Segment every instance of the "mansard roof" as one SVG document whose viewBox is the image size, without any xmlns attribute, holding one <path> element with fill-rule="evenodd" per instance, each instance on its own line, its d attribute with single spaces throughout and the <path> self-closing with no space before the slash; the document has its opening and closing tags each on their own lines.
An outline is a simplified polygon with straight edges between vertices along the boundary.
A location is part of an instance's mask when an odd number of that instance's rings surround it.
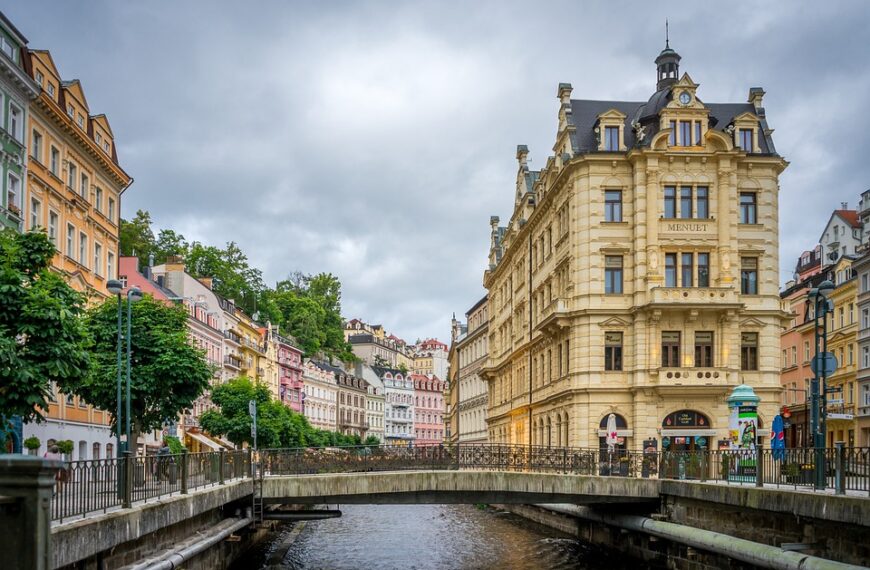
<svg viewBox="0 0 870 570">
<path fill-rule="evenodd" d="M 600 115 L 612 109 L 619 111 L 626 115 L 623 134 L 625 146 L 629 149 L 638 146 L 633 124 L 640 123 L 652 131 L 643 139 L 647 144 L 658 130 L 658 112 L 667 105 L 671 97 L 671 87 L 655 92 L 648 102 L 577 100 L 571 99 L 571 121 L 576 130 L 571 138 L 574 153 L 581 154 L 598 151 L 598 143 L 594 129 Z M 710 127 L 722 130 L 741 114 L 745 113 L 760 114 L 752 103 L 703 103 L 710 112 Z M 766 119 L 760 115 L 759 120 L 761 131 L 759 142 L 762 153 L 776 154 L 771 137 L 766 133 L 767 127 Z"/>
</svg>

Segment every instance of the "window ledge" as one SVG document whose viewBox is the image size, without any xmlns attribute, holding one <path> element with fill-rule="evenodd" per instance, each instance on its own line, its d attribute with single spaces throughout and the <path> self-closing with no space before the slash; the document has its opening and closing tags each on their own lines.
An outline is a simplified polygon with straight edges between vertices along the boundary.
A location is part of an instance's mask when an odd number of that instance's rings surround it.
<svg viewBox="0 0 870 570">
<path fill-rule="evenodd" d="M 626 226 L 630 225 L 630 222 L 626 221 L 608 221 L 606 220 L 601 222 L 603 226 L 604 225 Z"/>
</svg>

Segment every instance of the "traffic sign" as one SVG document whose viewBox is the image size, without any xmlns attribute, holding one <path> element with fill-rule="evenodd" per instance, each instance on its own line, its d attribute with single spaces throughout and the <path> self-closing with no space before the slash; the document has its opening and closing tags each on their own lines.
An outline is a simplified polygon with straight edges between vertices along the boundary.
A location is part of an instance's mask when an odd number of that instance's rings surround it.
<svg viewBox="0 0 870 570">
<path fill-rule="evenodd" d="M 841 397 L 836 399 L 828 399 L 827 402 L 828 405 L 843 405 L 844 401 Z"/>
<path fill-rule="evenodd" d="M 830 352 L 824 352 L 815 356 L 811 362 L 811 369 L 814 374 L 828 376 L 832 374 L 837 370 L 838 364 L 835 355 Z"/>
</svg>

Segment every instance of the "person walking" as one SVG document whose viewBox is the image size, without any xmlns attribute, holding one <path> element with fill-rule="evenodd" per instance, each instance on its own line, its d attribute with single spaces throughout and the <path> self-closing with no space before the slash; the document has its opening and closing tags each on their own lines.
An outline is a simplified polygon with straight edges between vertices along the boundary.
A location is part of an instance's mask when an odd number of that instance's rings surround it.
<svg viewBox="0 0 870 570">
<path fill-rule="evenodd" d="M 157 453 L 157 480 L 160 481 L 168 477 L 168 463 L 170 459 L 171 451 L 168 441 L 164 438 L 162 442 L 164 444 L 159 449 Z"/>
<path fill-rule="evenodd" d="M 56 482 L 52 497 L 55 497 L 61 489 L 63 482 L 67 481 L 68 474 L 65 466 L 61 466 L 55 476 Z M 63 457 L 59 450 L 58 446 L 56 444 L 52 444 L 45 453 L 43 457 L 47 459 L 63 461 Z"/>
</svg>

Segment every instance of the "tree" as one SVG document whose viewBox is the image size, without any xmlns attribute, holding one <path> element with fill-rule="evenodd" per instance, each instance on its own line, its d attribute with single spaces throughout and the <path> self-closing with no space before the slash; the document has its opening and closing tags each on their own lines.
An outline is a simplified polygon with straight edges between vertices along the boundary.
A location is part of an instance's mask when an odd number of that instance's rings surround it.
<svg viewBox="0 0 870 570">
<path fill-rule="evenodd" d="M 154 263 L 158 265 L 164 263 L 171 257 L 177 257 L 186 258 L 189 251 L 190 247 L 183 235 L 169 229 L 161 229 L 153 245 Z"/>
<path fill-rule="evenodd" d="M 235 242 L 228 242 L 225 249 L 204 245 L 195 241 L 190 247 L 186 261 L 187 270 L 195 277 L 213 277 L 213 290 L 227 299 L 233 299 L 238 306 L 250 314 L 257 311 L 260 297 L 266 289 L 260 270 L 250 267 L 246 256 Z"/>
<path fill-rule="evenodd" d="M 164 421 L 176 418 L 181 411 L 190 407 L 209 385 L 212 373 L 203 351 L 193 346 L 188 338 L 187 311 L 181 305 L 167 305 L 146 294 L 142 300 L 132 305 L 132 354 L 131 383 L 132 435 L 134 439 L 142 432 L 160 428 Z M 91 337 L 91 372 L 84 380 L 73 386 L 73 392 L 99 408 L 106 410 L 116 410 L 117 344 L 117 301 L 111 299 L 89 311 L 86 320 L 86 325 Z M 126 316 L 126 305 L 123 309 Z"/>
<path fill-rule="evenodd" d="M 149 211 L 138 210 L 135 216 L 132 220 L 128 221 L 121 219 L 119 231 L 120 253 L 123 256 L 131 256 L 135 255 L 142 259 L 147 259 L 154 249 L 155 239 L 154 234 L 151 228 L 152 223 Z"/>
<path fill-rule="evenodd" d="M 26 421 L 43 419 L 41 411 L 48 408 L 47 399 L 52 381 L 64 389 L 81 381 L 88 373 L 87 335 L 81 319 L 85 298 L 71 288 L 60 275 L 48 269 L 56 249 L 43 232 L 31 232 L 20 234 L 11 230 L 5 230 L 0 233 L 0 417 L 20 416 Z"/>
</svg>

